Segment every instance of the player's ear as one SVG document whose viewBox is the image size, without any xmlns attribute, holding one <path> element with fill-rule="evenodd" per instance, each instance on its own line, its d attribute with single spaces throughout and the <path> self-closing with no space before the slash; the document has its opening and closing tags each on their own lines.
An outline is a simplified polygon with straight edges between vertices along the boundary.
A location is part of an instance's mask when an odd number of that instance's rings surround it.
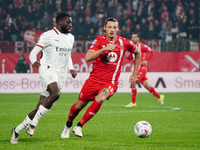
<svg viewBox="0 0 200 150">
<path fill-rule="evenodd" d="M 117 32 L 119 31 L 119 27 L 118 25 Z"/>
<path fill-rule="evenodd" d="M 106 30 L 106 26 L 104 24 L 104 30 Z"/>
<path fill-rule="evenodd" d="M 58 23 L 58 25 L 62 25 L 62 20 L 59 20 Z"/>
</svg>

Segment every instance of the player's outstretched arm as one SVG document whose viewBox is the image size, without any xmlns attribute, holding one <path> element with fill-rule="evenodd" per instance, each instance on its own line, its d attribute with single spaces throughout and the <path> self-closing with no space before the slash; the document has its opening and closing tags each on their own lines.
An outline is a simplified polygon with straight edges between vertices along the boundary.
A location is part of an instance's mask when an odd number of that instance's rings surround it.
<svg viewBox="0 0 200 150">
<path fill-rule="evenodd" d="M 70 55 L 69 59 L 69 63 L 68 68 L 70 73 L 73 78 L 76 78 L 77 74 L 76 70 L 74 69 L 72 59 Z"/>
<path fill-rule="evenodd" d="M 41 47 L 37 46 L 36 45 L 30 53 L 29 58 L 32 64 L 32 67 L 35 68 L 39 68 L 40 67 L 40 63 L 41 62 L 37 61 L 37 54 L 43 49 Z"/>
<path fill-rule="evenodd" d="M 87 62 L 91 61 L 95 59 L 104 52 L 107 51 L 113 51 L 115 47 L 116 46 L 112 44 L 110 45 L 109 45 L 101 49 L 96 51 L 94 50 L 88 50 L 88 51 L 85 57 L 85 61 Z"/>
<path fill-rule="evenodd" d="M 133 72 L 130 77 L 129 79 L 130 85 L 131 88 L 135 87 L 136 83 L 138 70 L 140 65 L 141 57 L 141 53 L 139 49 L 137 47 L 135 53 L 134 51 L 135 57 L 135 64 Z"/>
</svg>

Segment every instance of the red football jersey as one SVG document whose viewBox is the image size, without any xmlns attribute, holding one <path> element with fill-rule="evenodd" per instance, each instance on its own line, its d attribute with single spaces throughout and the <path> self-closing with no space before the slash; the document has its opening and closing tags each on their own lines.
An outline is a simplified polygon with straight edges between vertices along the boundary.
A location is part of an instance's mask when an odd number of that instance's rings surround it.
<svg viewBox="0 0 200 150">
<path fill-rule="evenodd" d="M 93 61 L 93 68 L 90 74 L 90 78 L 102 83 L 107 83 L 118 84 L 118 80 L 120 76 L 122 62 L 124 58 L 125 51 L 128 50 L 132 53 L 136 50 L 136 46 L 128 39 L 118 36 L 117 35 L 117 39 L 114 41 L 109 41 L 106 37 L 106 35 L 99 35 L 93 42 L 89 50 L 92 50 L 97 51 L 110 44 L 112 44 L 116 45 L 115 49 L 112 51 L 106 51 L 99 56 L 94 60 Z"/>
<path fill-rule="evenodd" d="M 141 62 L 145 60 L 147 60 L 148 61 L 155 53 L 152 49 L 145 44 L 144 44 L 140 42 L 136 45 L 140 50 L 141 52 Z M 133 59 L 133 56 L 130 52 L 130 56 L 129 54 L 128 59 L 131 59 L 129 60 Z"/>
<path fill-rule="evenodd" d="M 135 46 L 139 47 L 139 48 L 141 51 L 141 62 L 145 60 L 147 60 L 147 61 L 154 55 L 154 51 L 149 47 L 145 44 L 141 43 L 139 43 Z"/>
</svg>

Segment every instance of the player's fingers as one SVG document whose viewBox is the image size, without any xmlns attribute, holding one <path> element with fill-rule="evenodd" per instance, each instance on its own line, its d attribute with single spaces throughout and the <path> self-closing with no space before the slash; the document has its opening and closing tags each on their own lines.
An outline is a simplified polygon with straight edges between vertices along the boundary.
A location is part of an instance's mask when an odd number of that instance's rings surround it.
<svg viewBox="0 0 200 150">
<path fill-rule="evenodd" d="M 73 73 L 72 76 L 74 79 L 77 75 L 77 73 Z"/>
<path fill-rule="evenodd" d="M 35 64 L 32 64 L 32 68 L 36 68 Z"/>
<path fill-rule="evenodd" d="M 39 68 L 40 67 L 40 63 L 39 62 L 35 62 L 34 64 L 35 68 Z"/>
<path fill-rule="evenodd" d="M 129 82 L 131 86 L 131 78 L 129 78 Z"/>
</svg>

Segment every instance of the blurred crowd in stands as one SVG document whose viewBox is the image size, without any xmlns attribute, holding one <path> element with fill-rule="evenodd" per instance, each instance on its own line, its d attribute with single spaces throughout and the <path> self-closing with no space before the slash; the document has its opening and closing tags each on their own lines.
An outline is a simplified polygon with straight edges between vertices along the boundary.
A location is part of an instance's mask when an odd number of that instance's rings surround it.
<svg viewBox="0 0 200 150">
<path fill-rule="evenodd" d="M 102 31 L 105 19 L 112 16 L 119 20 L 120 28 L 119 35 L 123 36 L 130 39 L 132 31 L 140 33 L 142 39 L 164 39 L 165 41 L 182 38 L 193 39 L 200 39 L 200 0 L 0 0 L 0 41 L 6 40 L 11 41 L 23 41 L 23 33 L 28 29 L 32 29 L 42 31 L 46 31 L 57 25 L 56 24 L 56 15 L 60 12 L 67 12 L 72 16 L 73 24 L 72 34 L 74 35 L 76 40 L 92 40 L 99 34 L 103 34 Z"/>
</svg>

